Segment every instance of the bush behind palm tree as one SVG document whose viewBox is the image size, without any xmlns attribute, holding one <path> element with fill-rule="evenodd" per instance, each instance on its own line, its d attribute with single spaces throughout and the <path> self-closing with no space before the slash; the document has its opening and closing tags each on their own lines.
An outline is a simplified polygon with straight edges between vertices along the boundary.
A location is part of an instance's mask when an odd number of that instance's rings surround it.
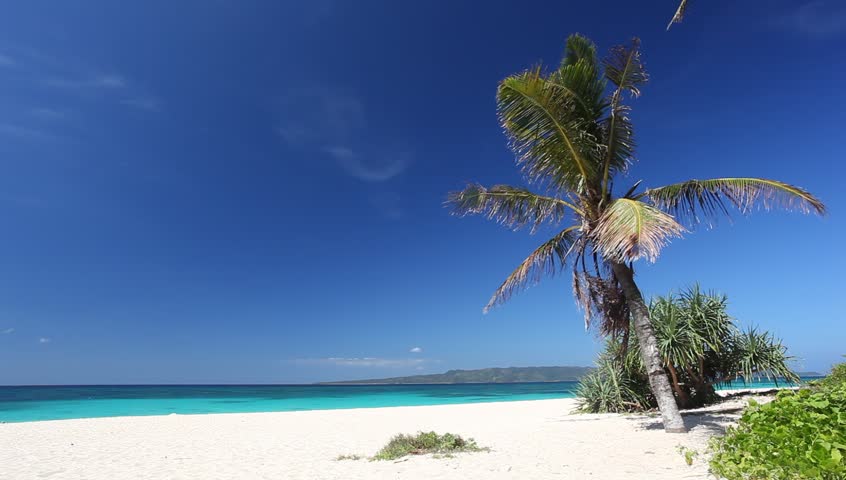
<svg viewBox="0 0 846 480">
<path fill-rule="evenodd" d="M 788 365 L 792 359 L 781 342 L 768 332 L 752 327 L 741 330 L 727 312 L 727 298 L 723 295 L 703 291 L 696 285 L 679 294 L 655 298 L 650 304 L 650 318 L 657 337 L 659 351 L 670 377 L 675 399 L 681 408 L 690 408 L 705 405 L 717 399 L 715 386 L 729 386 L 763 378 L 798 383 L 799 378 Z M 637 342 L 624 339 L 608 339 L 605 350 L 598 357 L 596 370 L 582 379 L 578 391 L 581 411 L 595 413 L 638 411 L 656 407 L 656 401 L 649 393 L 647 376 L 642 364 Z"/>
</svg>

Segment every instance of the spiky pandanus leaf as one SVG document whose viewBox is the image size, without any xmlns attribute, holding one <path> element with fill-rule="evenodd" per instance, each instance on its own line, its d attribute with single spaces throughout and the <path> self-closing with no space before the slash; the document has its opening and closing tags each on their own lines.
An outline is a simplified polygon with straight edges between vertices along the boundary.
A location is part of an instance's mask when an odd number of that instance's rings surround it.
<svg viewBox="0 0 846 480">
<path fill-rule="evenodd" d="M 511 147 L 518 156 L 517 162 L 529 182 L 539 183 L 559 191 L 581 192 L 585 184 L 595 178 L 597 167 L 596 159 L 599 151 L 597 139 L 590 134 L 590 124 L 582 116 L 572 114 L 576 110 L 574 96 L 568 91 L 552 84 L 543 77 L 539 68 L 506 78 L 499 86 L 497 98 L 500 120 L 510 139 Z"/>
<path fill-rule="evenodd" d="M 694 324 L 674 296 L 654 298 L 650 306 L 650 313 L 652 324 L 656 332 L 660 352 L 667 365 L 672 365 L 682 370 L 692 364 L 704 353 L 704 339 L 700 336 Z"/>
<path fill-rule="evenodd" d="M 648 204 L 632 199 L 620 198 L 613 201 L 602 215 L 596 227 L 591 234 L 591 238 L 606 259 L 619 262 L 628 262 L 643 258 L 654 262 L 665 244 L 673 237 L 679 237 L 686 230 L 669 215 Z"/>
<path fill-rule="evenodd" d="M 451 206 L 455 215 L 480 214 L 510 228 L 519 229 L 528 226 L 534 231 L 543 223 L 558 224 L 568 216 L 581 211 L 577 206 L 560 199 L 536 194 L 526 189 L 504 185 L 497 185 L 487 188 L 477 184 L 470 184 L 464 190 L 450 193 L 447 199 L 447 204 Z"/>
<path fill-rule="evenodd" d="M 823 215 L 827 210 L 822 202 L 804 189 L 778 181 L 758 178 L 718 178 L 706 180 L 691 180 L 648 190 L 637 198 L 647 197 L 656 206 L 678 218 L 693 224 L 712 220 L 721 215 L 729 215 L 729 206 L 734 207 L 743 214 L 749 214 L 757 205 L 767 210 L 778 207 L 788 210 L 797 210 L 803 213 L 814 212 Z"/>
<path fill-rule="evenodd" d="M 543 275 L 554 275 L 564 268 L 567 263 L 569 255 L 572 253 L 580 235 L 578 226 L 572 226 L 563 230 L 541 245 L 520 264 L 506 279 L 494 293 L 485 307 L 485 313 L 497 305 L 505 302 L 514 294 L 528 285 L 539 282 Z"/>
<path fill-rule="evenodd" d="M 782 379 L 792 383 L 798 383 L 800 379 L 798 375 L 790 369 L 788 365 L 794 358 L 787 354 L 787 350 L 779 339 L 773 336 L 770 332 L 760 331 L 756 328 L 751 327 L 736 335 L 733 341 L 733 348 L 731 353 L 735 375 L 742 376 L 744 381 L 750 381 L 756 378 L 765 377 L 772 379 L 777 382 Z M 736 380 L 736 376 L 727 380 Z"/>
<path fill-rule="evenodd" d="M 735 329 L 733 319 L 727 314 L 727 296 L 713 292 L 703 292 L 698 283 L 681 293 L 678 298 L 679 307 L 684 313 L 699 337 L 708 349 L 718 352 L 724 348 L 723 340 L 730 337 Z"/>
</svg>

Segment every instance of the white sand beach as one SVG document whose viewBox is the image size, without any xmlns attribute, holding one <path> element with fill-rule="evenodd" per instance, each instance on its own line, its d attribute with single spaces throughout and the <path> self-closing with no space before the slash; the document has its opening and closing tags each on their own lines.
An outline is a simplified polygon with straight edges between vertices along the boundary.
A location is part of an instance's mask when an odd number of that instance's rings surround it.
<svg viewBox="0 0 846 480">
<path fill-rule="evenodd" d="M 0 424 L 0 480 L 53 479 L 273 479 L 572 479 L 683 479 L 708 478 L 704 455 L 699 455 L 691 466 L 687 466 L 677 446 L 704 451 L 708 439 L 736 419 L 736 413 L 703 412 L 686 416 L 689 434 L 665 434 L 657 418 L 620 415 L 568 415 L 576 401 L 569 399 L 478 404 L 268 413 L 151 416 L 69 420 Z M 475 438 L 480 445 L 491 448 L 490 452 L 459 454 L 452 458 L 412 457 L 396 461 L 335 460 L 343 454 L 373 455 L 393 435 L 403 432 L 411 433 L 421 430 L 451 432 Z M 735 399 L 736 407 L 746 403 Z"/>
</svg>

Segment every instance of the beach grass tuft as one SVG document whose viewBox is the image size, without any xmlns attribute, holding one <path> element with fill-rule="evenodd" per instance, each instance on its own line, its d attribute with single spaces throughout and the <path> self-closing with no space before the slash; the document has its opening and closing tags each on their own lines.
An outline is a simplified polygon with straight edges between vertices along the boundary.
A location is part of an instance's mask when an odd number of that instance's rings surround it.
<svg viewBox="0 0 846 480">
<path fill-rule="evenodd" d="M 335 458 L 336 461 L 345 461 L 350 460 L 355 461 L 363 459 L 364 457 L 360 455 L 356 454 L 342 454 Z"/>
<path fill-rule="evenodd" d="M 439 458 L 451 458 L 452 454 L 462 452 L 471 452 L 488 451 L 490 449 L 478 446 L 474 439 L 470 438 L 466 439 L 458 435 L 447 433 L 440 435 L 433 431 L 428 432 L 419 432 L 414 435 L 399 434 L 393 437 L 371 460 L 392 460 L 411 455 L 435 454 Z"/>
</svg>

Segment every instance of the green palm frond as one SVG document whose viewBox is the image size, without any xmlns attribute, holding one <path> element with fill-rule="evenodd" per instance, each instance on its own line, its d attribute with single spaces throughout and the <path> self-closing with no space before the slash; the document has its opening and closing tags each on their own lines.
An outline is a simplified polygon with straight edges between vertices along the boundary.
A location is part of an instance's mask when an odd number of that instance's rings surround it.
<svg viewBox="0 0 846 480">
<path fill-rule="evenodd" d="M 596 153 L 598 149 L 597 139 L 589 133 L 589 123 L 580 115 L 574 114 L 577 110 L 574 105 L 575 99 L 571 92 L 553 84 L 542 77 L 539 68 L 506 78 L 499 86 L 497 98 L 499 116 L 502 124 L 510 138 L 512 148 L 518 156 L 517 162 L 530 182 L 541 182 L 558 190 L 581 191 L 586 182 L 596 177 Z"/>
<path fill-rule="evenodd" d="M 546 80 L 549 85 L 564 91 L 574 100 L 574 110 L 571 115 L 595 122 L 600 118 L 606 105 L 603 97 L 606 87 L 606 83 L 598 70 L 595 46 L 591 41 L 577 34 L 568 37 L 565 57 L 559 69 L 548 76 Z M 595 123 L 586 123 L 587 128 L 594 127 L 589 133 L 597 137 L 601 134 L 595 128 Z"/>
<path fill-rule="evenodd" d="M 608 193 L 610 180 L 616 172 L 624 172 L 633 161 L 636 144 L 634 137 L 634 129 L 629 117 L 630 107 L 621 103 L 617 103 L 610 108 L 610 114 L 602 122 L 602 126 L 606 133 L 606 143 L 602 170 L 602 191 Z"/>
<path fill-rule="evenodd" d="M 618 46 L 613 48 L 609 56 L 604 60 L 605 76 L 616 88 L 609 101 L 609 115 L 603 120 L 602 124 L 605 135 L 606 148 L 603 161 L 602 184 L 602 191 L 607 193 L 609 186 L 609 180 L 615 172 L 625 171 L 629 164 L 633 161 L 635 146 L 633 127 L 628 116 L 630 107 L 622 103 L 623 93 L 627 92 L 632 96 L 637 98 L 640 94 L 640 86 L 648 82 L 648 75 L 641 60 L 639 45 L 639 41 L 636 37 L 629 46 Z"/>
<path fill-rule="evenodd" d="M 654 207 L 634 199 L 618 198 L 608 206 L 592 233 L 592 239 L 607 260 L 626 262 L 644 258 L 654 262 L 665 244 L 673 237 L 679 237 L 686 230 L 670 216 Z"/>
<path fill-rule="evenodd" d="M 553 275 L 563 269 L 579 238 L 579 226 L 572 226 L 563 230 L 541 245 L 520 264 L 506 279 L 494 293 L 484 309 L 485 313 L 495 306 L 506 302 L 511 296 L 531 283 L 538 283 L 544 274 Z"/>
<path fill-rule="evenodd" d="M 522 188 L 500 185 L 486 188 L 478 184 L 470 184 L 463 191 L 449 193 L 446 203 L 453 207 L 453 213 L 457 215 L 480 214 L 516 230 L 528 226 L 534 231 L 543 223 L 557 224 L 574 212 L 580 214 L 581 210 L 573 204 L 557 198 L 539 195 Z"/>
<path fill-rule="evenodd" d="M 667 26 L 667 30 L 669 30 L 673 23 L 679 23 L 683 20 L 685 12 L 687 8 L 688 0 L 681 0 L 679 6 L 671 20 Z"/>
<path fill-rule="evenodd" d="M 580 61 L 584 61 L 595 66 L 597 57 L 595 44 L 591 40 L 584 36 L 579 34 L 571 34 L 566 41 L 566 46 L 564 56 L 561 63 L 562 68 L 570 65 L 574 65 Z"/>
<path fill-rule="evenodd" d="M 648 190 L 637 198 L 647 197 L 658 207 L 681 219 L 685 219 L 694 224 L 706 219 L 710 220 L 716 216 L 729 214 L 728 206 L 733 206 L 743 214 L 749 213 L 758 205 L 767 210 L 776 207 L 808 213 L 813 212 L 823 215 L 827 210 L 822 202 L 804 189 L 774 180 L 755 178 L 719 178 L 707 180 L 693 180 Z"/>
</svg>

